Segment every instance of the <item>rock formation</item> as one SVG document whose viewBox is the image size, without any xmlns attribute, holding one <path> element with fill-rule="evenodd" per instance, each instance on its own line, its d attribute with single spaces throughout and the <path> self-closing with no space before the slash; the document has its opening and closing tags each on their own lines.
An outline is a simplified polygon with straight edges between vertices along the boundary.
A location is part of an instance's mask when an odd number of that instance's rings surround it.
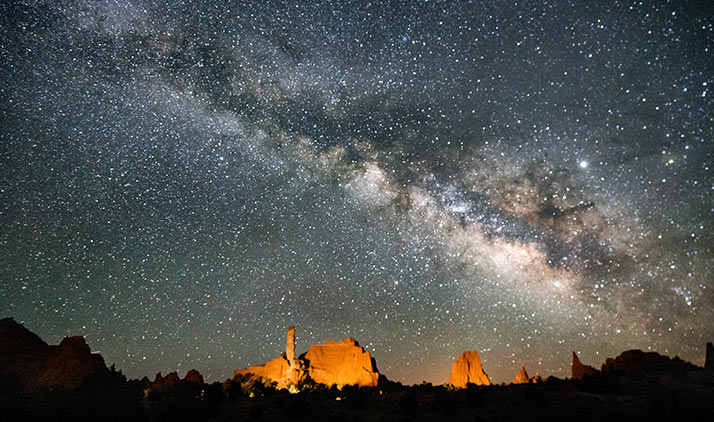
<svg viewBox="0 0 714 422">
<path fill-rule="evenodd" d="M 280 356 L 269 361 L 261 365 L 255 365 L 239 370 L 234 371 L 234 376 L 249 375 L 263 378 L 268 381 L 277 383 L 277 388 L 287 388 L 288 386 L 293 380 L 289 379 L 288 373 L 290 368 L 290 364 L 285 356 Z"/>
<path fill-rule="evenodd" d="M 28 390 L 57 387 L 68 389 L 75 389 L 90 376 L 109 373 L 102 357 L 97 354 L 92 354 L 83 337 L 77 336 L 64 338 L 58 347 L 47 345 L 42 339 L 11 318 L 0 319 L 0 375 L 15 380 L 22 389 Z"/>
<path fill-rule="evenodd" d="M 468 384 L 483 385 L 491 385 L 489 377 L 483 370 L 479 355 L 477 351 L 466 351 L 454 362 L 449 381 L 449 386 L 455 388 L 465 388 Z"/>
<path fill-rule="evenodd" d="M 204 384 L 204 380 L 202 375 L 196 370 L 194 369 L 190 369 L 192 370 L 189 370 L 184 379 L 184 381 L 192 383 L 201 385 Z"/>
<path fill-rule="evenodd" d="M 286 349 L 286 357 L 289 362 L 295 361 L 295 326 L 289 326 L 288 331 Z"/>
<path fill-rule="evenodd" d="M 516 373 L 514 381 L 511 383 L 516 384 L 526 384 L 531 382 L 531 379 L 530 379 L 526 370 L 525 366 L 522 366 L 520 370 Z"/>
<path fill-rule="evenodd" d="M 301 359 L 305 361 L 308 372 L 309 379 L 316 383 L 328 385 L 342 385 L 377 386 L 379 375 L 375 362 L 371 357 L 370 353 L 365 351 L 352 337 L 337 342 L 329 340 L 325 344 L 311 346 Z"/>
<path fill-rule="evenodd" d="M 714 370 L 714 345 L 710 342 L 709 341 L 706 345 L 706 349 L 705 368 L 712 370 Z"/>
<path fill-rule="evenodd" d="M 572 354 L 571 374 L 571 378 L 575 380 L 581 380 L 585 376 L 591 376 L 599 372 L 594 368 L 594 367 L 582 364 L 579 359 L 576 353 L 574 351 Z"/>
<path fill-rule="evenodd" d="M 172 390 L 182 383 L 189 383 L 201 385 L 205 383 L 202 376 L 196 369 L 190 369 L 183 380 L 181 380 L 176 371 L 168 373 L 164 378 L 161 373 L 162 372 L 157 373 L 153 381 L 150 382 L 145 376 L 140 382 L 144 388 L 151 388 L 158 391 L 163 391 Z"/>
<path fill-rule="evenodd" d="M 288 330 L 286 350 L 284 354 L 261 365 L 255 365 L 234 372 L 234 376 L 256 376 L 275 383 L 278 389 L 289 388 L 294 389 L 307 382 L 329 385 L 377 386 L 380 375 L 369 352 L 364 351 L 354 338 L 350 338 L 337 342 L 329 340 L 324 344 L 311 346 L 307 352 L 295 359 L 295 328 L 289 326 Z"/>
<path fill-rule="evenodd" d="M 614 359 L 608 358 L 602 366 L 601 373 L 608 374 L 614 374 L 632 376 L 638 377 L 662 374 L 673 375 L 684 375 L 696 370 L 697 367 L 676 357 L 672 358 L 667 357 L 654 352 L 644 352 L 640 350 L 629 350 L 624 352 Z"/>
</svg>

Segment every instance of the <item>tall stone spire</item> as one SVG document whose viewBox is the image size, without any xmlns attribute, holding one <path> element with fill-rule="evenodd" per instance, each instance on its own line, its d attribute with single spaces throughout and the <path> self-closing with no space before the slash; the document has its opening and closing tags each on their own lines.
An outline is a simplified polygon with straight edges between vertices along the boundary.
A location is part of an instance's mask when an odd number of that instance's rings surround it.
<svg viewBox="0 0 714 422">
<path fill-rule="evenodd" d="M 714 346 L 711 342 L 707 342 L 706 347 L 705 368 L 714 370 Z"/>
<path fill-rule="evenodd" d="M 288 329 L 287 339 L 286 352 L 286 356 L 288 361 L 292 363 L 295 359 L 295 327 L 291 325 Z"/>
</svg>

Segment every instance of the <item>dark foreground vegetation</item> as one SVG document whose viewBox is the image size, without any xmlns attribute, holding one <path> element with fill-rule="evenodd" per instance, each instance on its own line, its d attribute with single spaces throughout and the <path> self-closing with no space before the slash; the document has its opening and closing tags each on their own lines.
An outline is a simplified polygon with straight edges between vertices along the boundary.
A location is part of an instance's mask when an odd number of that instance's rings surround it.
<svg viewBox="0 0 714 422">
<path fill-rule="evenodd" d="M 373 388 L 309 386 L 297 394 L 279 391 L 255 379 L 241 378 L 222 383 L 198 384 L 182 380 L 159 390 L 137 380 L 128 380 L 112 368 L 111 373 L 87 379 L 79 388 L 72 391 L 59 388 L 23 392 L 7 378 L 0 380 L 0 413 L 4 420 L 29 421 L 33 420 L 158 421 L 444 421 L 598 420 L 714 420 L 714 373 L 701 368 L 682 374 L 600 374 L 577 381 L 550 378 L 543 383 L 486 387 L 476 386 L 458 390 L 427 384 L 409 387 L 387 382 L 382 386 Z"/>
</svg>

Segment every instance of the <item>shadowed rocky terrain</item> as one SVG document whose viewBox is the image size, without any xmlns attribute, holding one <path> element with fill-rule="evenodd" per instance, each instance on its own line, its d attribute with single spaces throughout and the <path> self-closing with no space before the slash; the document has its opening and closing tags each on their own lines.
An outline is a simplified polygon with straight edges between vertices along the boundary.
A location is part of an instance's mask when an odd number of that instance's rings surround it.
<svg viewBox="0 0 714 422">
<path fill-rule="evenodd" d="M 294 352 L 294 330 L 289 331 L 286 352 L 276 359 L 285 360 L 286 367 L 273 373 L 254 367 L 236 371 L 234 377 L 221 383 L 206 384 L 199 371 L 191 370 L 182 379 L 177 372 L 130 381 L 119 371 L 106 367 L 101 356 L 92 353 L 82 337 L 67 337 L 57 346 L 51 346 L 12 319 L 7 318 L 0 320 L 0 414 L 4 420 L 227 421 L 271 421 L 294 420 L 341 421 L 374 421 L 607 420 L 714 420 L 714 372 L 710 355 L 705 368 L 654 353 L 631 350 L 604 362 L 599 370 L 583 364 L 574 353 L 571 379 L 529 377 L 525 367 L 517 372 L 513 384 L 491 385 L 476 351 L 465 352 L 454 364 L 450 385 L 435 386 L 430 384 L 403 386 L 378 374 L 374 360 L 352 339 L 310 347 L 327 348 L 319 353 L 307 353 L 296 359 Z M 292 370 L 302 374 L 295 385 L 287 383 L 286 374 Z M 373 376 L 375 380 L 372 386 L 360 387 L 361 381 Z M 321 383 L 310 367 L 326 378 Z"/>
</svg>

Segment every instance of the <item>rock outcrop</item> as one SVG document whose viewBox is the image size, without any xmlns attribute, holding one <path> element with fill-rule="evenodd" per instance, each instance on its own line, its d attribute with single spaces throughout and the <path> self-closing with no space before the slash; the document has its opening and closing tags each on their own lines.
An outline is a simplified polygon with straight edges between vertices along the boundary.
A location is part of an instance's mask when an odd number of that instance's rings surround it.
<svg viewBox="0 0 714 422">
<path fill-rule="evenodd" d="M 295 361 L 295 327 L 293 326 L 288 327 L 288 331 L 286 349 L 286 357 L 289 362 Z"/>
<path fill-rule="evenodd" d="M 706 345 L 706 349 L 705 368 L 712 370 L 714 370 L 714 345 L 710 342 L 709 341 Z"/>
<path fill-rule="evenodd" d="M 91 376 L 109 373 L 102 357 L 98 354 L 92 354 L 83 337 L 77 336 L 64 338 L 58 346 L 47 345 L 41 338 L 10 318 L 0 319 L 0 375 L 14 380 L 24 390 L 31 390 L 39 388 L 56 388 L 75 389 Z"/>
<path fill-rule="evenodd" d="M 624 352 L 614 359 L 608 358 L 602 366 L 601 370 L 603 374 L 613 374 L 639 377 L 663 374 L 672 375 L 683 375 L 695 371 L 697 367 L 676 357 L 672 358 L 667 357 L 654 352 L 646 352 L 639 350 L 629 350 Z"/>
<path fill-rule="evenodd" d="M 376 365 L 369 352 L 365 351 L 354 338 L 348 338 L 337 342 L 329 340 L 325 344 L 311 346 L 305 354 L 301 356 L 301 360 L 305 361 L 308 372 L 309 379 L 317 384 L 335 385 L 377 386 L 379 378 L 379 374 Z"/>
<path fill-rule="evenodd" d="M 184 378 L 184 381 L 200 385 L 204 384 L 204 380 L 202 375 L 196 370 L 194 369 L 190 369 Z"/>
<path fill-rule="evenodd" d="M 311 346 L 308 351 L 299 357 L 295 359 L 295 328 L 291 326 L 288 330 L 286 350 L 282 355 L 265 363 L 234 371 L 234 376 L 249 376 L 260 377 L 270 382 L 275 382 L 278 389 L 288 388 L 294 390 L 308 382 L 327 385 L 377 386 L 380 376 L 374 360 L 352 337 L 338 342 L 328 340 L 325 344 Z"/>
<path fill-rule="evenodd" d="M 478 352 L 476 351 L 466 351 L 454 362 L 449 381 L 449 386 L 455 388 L 465 388 L 468 384 L 483 385 L 491 385 L 490 379 L 483 369 Z"/>
<path fill-rule="evenodd" d="M 598 370 L 591 366 L 586 365 L 582 364 L 575 352 L 573 352 L 572 355 L 571 374 L 571 378 L 575 380 L 580 380 L 587 376 L 591 376 L 598 373 Z"/>
<path fill-rule="evenodd" d="M 280 356 L 260 365 L 255 365 L 242 369 L 234 371 L 234 376 L 238 376 L 249 375 L 263 378 L 267 381 L 277 383 L 277 388 L 286 388 L 290 382 L 288 375 L 290 364 L 285 356 Z"/>
<path fill-rule="evenodd" d="M 531 382 L 531 380 L 529 377 L 526 369 L 523 365 L 520 370 L 516 373 L 514 381 L 511 383 L 516 384 L 526 384 Z"/>
<path fill-rule="evenodd" d="M 160 372 L 155 375 L 154 381 L 149 382 L 149 381 L 145 376 L 140 382 L 144 388 L 150 388 L 159 391 L 166 391 L 174 389 L 182 383 L 188 383 L 200 385 L 205 384 L 202 376 L 196 369 L 190 369 L 182 381 L 175 370 L 169 373 L 164 377 Z"/>
</svg>

